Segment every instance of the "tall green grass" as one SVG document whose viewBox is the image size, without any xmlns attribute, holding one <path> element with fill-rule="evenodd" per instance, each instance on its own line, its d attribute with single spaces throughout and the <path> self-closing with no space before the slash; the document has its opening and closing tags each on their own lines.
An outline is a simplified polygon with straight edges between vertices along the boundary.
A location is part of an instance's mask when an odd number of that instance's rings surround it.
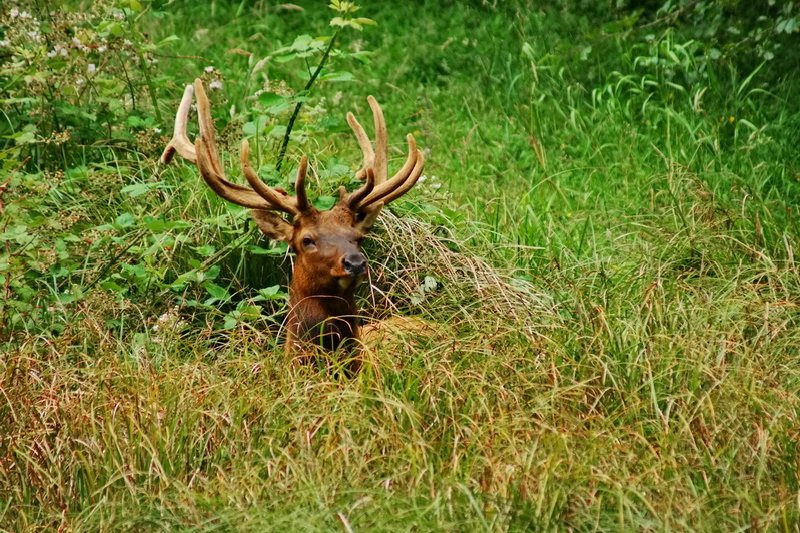
<svg viewBox="0 0 800 533">
<path fill-rule="evenodd" d="M 94 145 L 63 160 L 86 159 L 63 172 L 24 166 L 15 171 L 4 214 L 6 255 L 24 254 L 12 230 L 24 219 L 37 251 L 52 239 L 53 256 L 30 259 L 70 267 L 70 275 L 29 276 L 30 301 L 37 318 L 8 329 L 0 362 L 0 528 L 7 530 L 429 530 L 797 530 L 800 521 L 798 433 L 800 412 L 800 280 L 794 256 L 798 241 L 797 78 L 766 63 L 745 70 L 745 62 L 713 58 L 707 46 L 674 29 L 612 32 L 606 24 L 623 13 L 529 3 L 369 3 L 360 11 L 379 25 L 343 37 L 341 47 L 369 50 L 366 62 L 334 57 L 332 68 L 351 71 L 359 82 L 315 86 L 289 151 L 289 168 L 306 151 L 314 157 L 317 195 L 330 195 L 360 158 L 343 116 L 351 108 L 364 115 L 366 94 L 377 96 L 386 112 L 393 154 L 400 163 L 404 133 L 413 132 L 427 152 L 426 180 L 386 215 L 367 246 L 374 277 L 361 302 L 366 317 L 413 316 L 430 325 L 377 346 L 359 376 L 347 380 L 322 368 L 289 366 L 279 338 L 284 288 L 290 268 L 282 250 L 259 240 L 244 211 L 218 200 L 187 165 L 162 168 L 155 164 L 163 139 L 150 131 L 134 145 Z M 308 75 L 304 64 L 277 62 L 258 72 L 256 62 L 303 34 L 331 33 L 322 3 L 299 11 L 260 3 L 167 3 L 137 22 L 156 41 L 177 35 L 152 72 L 161 114 L 170 117 L 183 86 L 212 64 L 225 80 L 213 103 L 230 174 L 236 177 L 236 147 L 258 104 L 252 96 L 267 76 L 297 88 Z M 259 138 L 262 173 L 274 165 L 280 138 Z M 77 240 L 56 241 L 68 230 Z"/>
</svg>

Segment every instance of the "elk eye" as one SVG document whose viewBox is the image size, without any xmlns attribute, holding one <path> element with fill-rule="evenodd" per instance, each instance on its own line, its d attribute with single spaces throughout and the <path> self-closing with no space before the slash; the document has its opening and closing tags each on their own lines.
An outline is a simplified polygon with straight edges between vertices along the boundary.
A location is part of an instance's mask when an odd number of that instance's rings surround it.
<svg viewBox="0 0 800 533">
<path fill-rule="evenodd" d="M 304 238 L 303 236 L 302 243 L 304 247 L 314 246 L 315 242 L 313 238 L 309 236 L 305 236 Z"/>
</svg>

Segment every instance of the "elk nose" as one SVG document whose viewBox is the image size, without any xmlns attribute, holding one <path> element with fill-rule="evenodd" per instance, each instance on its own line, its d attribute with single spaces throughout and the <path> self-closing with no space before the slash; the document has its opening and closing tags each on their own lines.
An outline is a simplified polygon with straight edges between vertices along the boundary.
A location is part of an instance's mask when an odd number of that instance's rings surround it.
<svg viewBox="0 0 800 533">
<path fill-rule="evenodd" d="M 363 255 L 359 253 L 353 253 L 345 256 L 344 255 L 343 262 L 344 271 L 353 276 L 365 274 L 366 269 L 366 261 Z"/>
</svg>

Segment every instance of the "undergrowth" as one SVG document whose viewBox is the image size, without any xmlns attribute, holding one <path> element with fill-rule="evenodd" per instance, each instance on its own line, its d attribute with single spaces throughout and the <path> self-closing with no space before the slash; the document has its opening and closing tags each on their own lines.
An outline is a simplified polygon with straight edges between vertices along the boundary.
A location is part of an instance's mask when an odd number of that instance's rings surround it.
<svg viewBox="0 0 800 533">
<path fill-rule="evenodd" d="M 577 0 L 565 3 L 498 2 L 350 5 L 148 2 L 121 0 L 89 4 L 69 2 L 57 13 L 40 2 L 18 2 L 0 7 L 0 247 L 0 529 L 5 530 L 391 530 L 797 530 L 800 523 L 800 281 L 796 261 L 800 196 L 798 79 L 786 67 L 796 55 L 797 27 L 793 2 L 772 3 L 757 20 L 744 3 L 616 3 L 609 9 Z M 386 112 L 393 168 L 401 163 L 404 133 L 413 133 L 426 151 L 426 174 L 412 193 L 383 214 L 365 246 L 372 272 L 359 297 L 366 324 L 400 324 L 371 351 L 360 375 L 348 380 L 319 366 L 288 365 L 281 338 L 291 257 L 285 247 L 259 238 L 246 210 L 226 204 L 205 188 L 192 165 L 158 165 L 182 87 L 202 76 L 210 90 L 226 169 L 238 180 L 236 145 L 250 137 L 260 177 L 287 188 L 303 152 L 312 157 L 311 187 L 317 207 L 329 206 L 339 185 L 353 186 L 360 154 L 344 119 L 347 110 L 367 115 L 366 95 L 375 94 Z"/>
</svg>

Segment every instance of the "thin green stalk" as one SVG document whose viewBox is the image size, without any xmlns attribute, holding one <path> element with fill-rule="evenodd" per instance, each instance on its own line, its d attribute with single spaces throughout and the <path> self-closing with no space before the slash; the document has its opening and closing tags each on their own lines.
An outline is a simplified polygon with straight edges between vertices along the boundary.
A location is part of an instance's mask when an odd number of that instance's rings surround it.
<svg viewBox="0 0 800 533">
<path fill-rule="evenodd" d="M 300 110 L 302 106 L 302 102 L 297 102 L 288 123 L 279 153 L 278 159 L 276 165 L 276 171 L 280 171 L 283 162 L 290 138 L 291 133 Z M 328 46 L 323 55 L 321 61 L 305 86 L 303 90 L 305 92 L 310 90 L 326 63 L 335 42 L 337 35 L 338 37 L 339 29 L 332 36 Z"/>
</svg>

